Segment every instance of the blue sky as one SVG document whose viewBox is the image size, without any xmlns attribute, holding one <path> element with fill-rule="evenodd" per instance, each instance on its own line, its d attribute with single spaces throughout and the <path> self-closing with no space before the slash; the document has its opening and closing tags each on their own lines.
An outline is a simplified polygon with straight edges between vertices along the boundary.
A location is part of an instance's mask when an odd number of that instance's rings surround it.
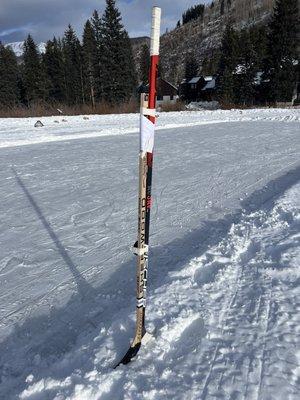
<svg viewBox="0 0 300 400">
<path fill-rule="evenodd" d="M 105 0 L 0 0 L 0 40 L 6 43 L 23 40 L 30 33 L 37 42 L 49 40 L 54 36 L 61 36 L 70 22 L 80 36 L 83 24 L 91 15 L 94 9 L 98 9 L 101 13 L 105 6 Z M 131 37 L 149 35 L 151 15 L 151 9 L 153 5 L 161 6 L 163 12 L 162 27 L 162 33 L 168 28 L 172 29 L 180 18 L 182 13 L 189 7 L 196 4 L 211 2 L 208 0 L 117 0 L 117 4 L 123 16 L 123 22 Z"/>
</svg>

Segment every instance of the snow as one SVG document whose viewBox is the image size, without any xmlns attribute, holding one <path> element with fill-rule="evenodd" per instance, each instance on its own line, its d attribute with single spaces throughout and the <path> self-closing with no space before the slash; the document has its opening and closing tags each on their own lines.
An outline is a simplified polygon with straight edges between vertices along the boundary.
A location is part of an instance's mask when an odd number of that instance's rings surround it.
<svg viewBox="0 0 300 400">
<path fill-rule="evenodd" d="M 300 388 L 299 318 L 300 162 L 299 110 L 267 110 L 161 113 L 156 138 L 154 177 L 154 202 L 152 215 L 147 328 L 154 336 L 130 365 L 112 369 L 127 350 L 134 331 L 135 291 L 135 258 L 129 251 L 136 238 L 137 212 L 138 115 L 75 117 L 63 117 L 67 122 L 54 123 L 58 117 L 41 118 L 45 127 L 33 128 L 36 119 L 0 119 L 0 222 L 0 398 L 33 400 L 154 399 L 279 399 L 298 400 Z"/>
<path fill-rule="evenodd" d="M 33 129 L 34 125 L 37 121 L 37 118 L 14 118 L 0 119 L 0 148 L 62 141 L 70 140 L 94 138 L 115 135 L 122 135 L 135 132 L 136 134 L 139 129 L 139 114 L 122 114 L 120 115 L 104 115 L 48 117 L 40 118 L 45 127 Z M 264 121 L 297 122 L 300 120 L 300 112 L 296 109 L 271 109 L 233 110 L 218 110 L 214 111 L 206 110 L 198 111 L 159 113 L 157 130 L 183 127 L 189 127 L 228 122 Z"/>
<path fill-rule="evenodd" d="M 10 47 L 14 52 L 17 57 L 22 57 L 24 53 L 24 42 L 13 42 L 5 45 L 5 47 Z M 37 48 L 40 53 L 41 54 L 45 53 L 46 48 L 46 44 L 43 42 L 42 42 L 37 45 Z"/>
</svg>

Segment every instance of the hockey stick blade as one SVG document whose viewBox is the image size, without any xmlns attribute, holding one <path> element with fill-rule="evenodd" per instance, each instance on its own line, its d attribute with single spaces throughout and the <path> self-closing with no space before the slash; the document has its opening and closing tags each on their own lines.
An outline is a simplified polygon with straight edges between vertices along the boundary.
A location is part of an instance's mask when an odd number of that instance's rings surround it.
<svg viewBox="0 0 300 400">
<path fill-rule="evenodd" d="M 145 345 L 146 345 L 151 341 L 155 338 L 154 337 L 151 333 L 147 332 L 143 335 L 142 342 L 137 344 L 133 347 L 130 347 L 129 349 L 123 358 L 114 368 L 115 369 L 120 365 L 122 364 L 125 365 L 131 362 L 132 359 L 136 356 L 139 351 L 142 344 Z"/>
<path fill-rule="evenodd" d="M 141 343 L 139 343 L 134 346 L 135 347 L 130 347 L 126 354 L 125 355 L 122 359 L 114 368 L 115 369 L 122 364 L 125 365 L 126 365 L 131 362 L 131 361 L 137 354 L 140 349 L 141 345 Z"/>
</svg>

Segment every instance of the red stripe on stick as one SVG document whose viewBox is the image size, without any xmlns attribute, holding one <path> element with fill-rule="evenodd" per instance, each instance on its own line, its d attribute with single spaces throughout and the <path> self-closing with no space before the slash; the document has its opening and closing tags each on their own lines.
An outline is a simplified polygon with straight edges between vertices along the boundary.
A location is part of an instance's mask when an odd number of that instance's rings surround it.
<svg viewBox="0 0 300 400">
<path fill-rule="evenodd" d="M 150 70 L 149 79 L 149 101 L 148 105 L 149 109 L 155 109 L 156 107 L 156 100 L 157 86 L 156 88 L 158 70 L 159 56 L 154 54 L 151 58 Z M 151 116 L 148 117 L 151 122 L 155 124 L 155 122 L 156 118 Z"/>
</svg>

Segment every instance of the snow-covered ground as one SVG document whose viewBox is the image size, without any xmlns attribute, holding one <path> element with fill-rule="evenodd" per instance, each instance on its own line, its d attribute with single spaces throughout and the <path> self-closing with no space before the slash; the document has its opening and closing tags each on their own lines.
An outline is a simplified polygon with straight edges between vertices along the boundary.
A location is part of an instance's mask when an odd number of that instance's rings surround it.
<svg viewBox="0 0 300 400">
<path fill-rule="evenodd" d="M 299 287 L 300 239 L 300 110 L 250 110 L 246 111 L 215 111 L 161 114 L 156 139 L 154 179 L 154 203 L 152 215 L 147 327 L 156 337 L 142 349 L 133 364 L 111 369 L 127 349 L 134 330 L 135 293 L 135 260 L 129 249 L 136 239 L 138 115 L 84 117 L 43 118 L 44 128 L 33 128 L 34 119 L 0 119 L 0 372 L 0 398 L 33 400 L 100 399 L 216 399 L 297 400 L 300 393 Z"/>
<path fill-rule="evenodd" d="M 47 117 L 41 118 L 16 118 L 0 119 L 0 148 L 32 144 L 101 137 L 105 136 L 120 135 L 137 132 L 139 128 L 139 114 L 124 114 L 122 115 L 104 115 Z M 300 122 L 300 111 L 296 109 L 254 109 L 252 110 L 234 110 L 200 111 L 160 113 L 158 120 L 157 129 L 169 129 L 183 127 L 188 127 L 228 122 L 265 121 Z M 33 128 L 36 120 L 41 120 L 45 126 L 41 128 Z"/>
</svg>

